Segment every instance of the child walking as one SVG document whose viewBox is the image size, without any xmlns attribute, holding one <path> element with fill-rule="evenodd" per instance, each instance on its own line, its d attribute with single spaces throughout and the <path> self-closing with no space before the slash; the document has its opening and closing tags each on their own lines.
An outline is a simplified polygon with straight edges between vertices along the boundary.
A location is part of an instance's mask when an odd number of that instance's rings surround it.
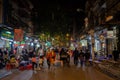
<svg viewBox="0 0 120 80">
<path fill-rule="evenodd" d="M 43 65 L 43 58 L 41 56 L 39 59 L 39 65 L 40 71 L 42 69 Z"/>
</svg>

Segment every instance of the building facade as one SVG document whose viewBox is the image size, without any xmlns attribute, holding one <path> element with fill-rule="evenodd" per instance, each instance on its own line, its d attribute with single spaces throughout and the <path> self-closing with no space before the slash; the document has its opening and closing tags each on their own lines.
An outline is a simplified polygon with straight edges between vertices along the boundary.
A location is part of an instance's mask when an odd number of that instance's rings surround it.
<svg viewBox="0 0 120 80">
<path fill-rule="evenodd" d="M 0 39 L 2 44 L 3 44 L 2 47 L 7 47 L 9 46 L 7 45 L 12 43 L 13 44 L 15 40 L 14 39 L 14 34 L 15 36 L 14 31 L 16 29 L 20 29 L 28 36 L 32 36 L 33 34 L 33 27 L 31 19 L 31 14 L 33 6 L 31 2 L 29 0 L 25 1 L 21 0 L 0 0 Z M 3 40 L 4 44 L 2 43 Z M 9 34 L 10 33 L 12 34 Z"/>
<path fill-rule="evenodd" d="M 87 29 L 85 26 L 86 31 L 89 33 L 87 33 L 90 37 L 91 35 L 91 47 L 92 47 L 91 51 L 93 56 L 94 56 L 94 52 L 97 52 L 100 57 L 101 55 L 106 57 L 107 56 L 108 56 L 112 54 L 112 50 L 116 47 L 119 48 L 117 44 L 120 43 L 120 38 L 119 40 L 118 34 L 120 33 L 118 28 L 119 28 L 120 17 L 119 13 L 120 9 L 120 4 L 119 0 L 114 0 L 116 1 L 112 0 L 87 0 L 86 7 L 86 12 L 88 20 L 88 24 Z"/>
</svg>

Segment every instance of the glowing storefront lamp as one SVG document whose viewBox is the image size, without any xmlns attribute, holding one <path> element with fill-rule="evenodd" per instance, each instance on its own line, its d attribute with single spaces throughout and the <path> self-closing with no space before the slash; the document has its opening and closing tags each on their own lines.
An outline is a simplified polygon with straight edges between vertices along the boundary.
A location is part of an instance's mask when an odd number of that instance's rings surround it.
<svg viewBox="0 0 120 80">
<path fill-rule="evenodd" d="M 69 35 L 67 32 L 66 36 L 68 37 Z"/>
<path fill-rule="evenodd" d="M 27 40 L 30 38 L 26 37 L 26 41 Z"/>
<path fill-rule="evenodd" d="M 9 42 L 9 44 L 12 44 L 12 42 Z"/>
<path fill-rule="evenodd" d="M 21 46 L 21 48 L 24 48 L 24 46 Z"/>
<path fill-rule="evenodd" d="M 39 43 L 38 45 L 37 43 L 37 47 L 40 47 Z"/>
<path fill-rule="evenodd" d="M 31 42 L 31 46 L 34 46 L 33 42 L 32 44 Z"/>
<path fill-rule="evenodd" d="M 16 41 L 14 41 L 14 44 L 16 44 Z"/>
<path fill-rule="evenodd" d="M 11 34 L 11 32 L 7 31 L 6 32 L 7 34 Z"/>
<path fill-rule="evenodd" d="M 85 46 L 84 42 L 83 44 L 82 42 L 82 46 Z"/>
<path fill-rule="evenodd" d="M 26 43 L 29 45 L 30 45 L 30 43 Z"/>
</svg>

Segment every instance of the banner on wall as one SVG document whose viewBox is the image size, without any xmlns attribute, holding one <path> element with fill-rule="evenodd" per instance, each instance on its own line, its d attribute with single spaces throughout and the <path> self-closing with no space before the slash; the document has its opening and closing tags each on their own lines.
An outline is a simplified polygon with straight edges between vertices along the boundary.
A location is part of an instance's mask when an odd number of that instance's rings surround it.
<svg viewBox="0 0 120 80">
<path fill-rule="evenodd" d="M 14 29 L 14 40 L 17 41 L 23 41 L 23 39 L 24 33 L 22 29 Z"/>
</svg>

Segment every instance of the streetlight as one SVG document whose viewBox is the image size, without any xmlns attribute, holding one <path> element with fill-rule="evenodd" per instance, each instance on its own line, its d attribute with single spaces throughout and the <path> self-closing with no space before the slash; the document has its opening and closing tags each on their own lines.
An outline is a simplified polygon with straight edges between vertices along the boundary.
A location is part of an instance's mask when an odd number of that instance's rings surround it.
<svg viewBox="0 0 120 80">
<path fill-rule="evenodd" d="M 80 12 L 84 12 L 83 9 L 77 8 L 76 11 L 78 12 L 82 11 Z"/>
</svg>

